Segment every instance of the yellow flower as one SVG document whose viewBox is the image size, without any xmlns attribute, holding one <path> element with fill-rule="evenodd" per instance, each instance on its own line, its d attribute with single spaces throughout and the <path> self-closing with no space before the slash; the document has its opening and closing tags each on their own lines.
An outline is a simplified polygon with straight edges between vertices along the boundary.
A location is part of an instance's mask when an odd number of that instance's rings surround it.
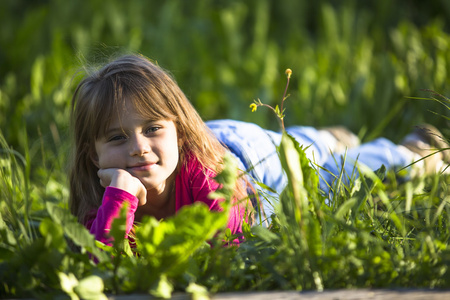
<svg viewBox="0 0 450 300">
<path fill-rule="evenodd" d="M 286 73 L 288 80 L 290 78 L 292 74 L 292 70 L 288 68 L 287 70 L 286 68 L 285 75 Z"/>
<path fill-rule="evenodd" d="M 251 104 L 250 105 L 251 110 L 252 108 L 252 112 L 255 112 L 257 109 L 257 104 L 253 103 Z"/>
</svg>

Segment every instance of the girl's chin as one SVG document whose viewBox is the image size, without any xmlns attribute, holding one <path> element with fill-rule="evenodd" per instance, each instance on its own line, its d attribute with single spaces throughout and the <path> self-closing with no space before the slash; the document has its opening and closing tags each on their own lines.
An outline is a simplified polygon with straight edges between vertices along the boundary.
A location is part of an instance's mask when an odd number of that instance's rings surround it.
<svg viewBox="0 0 450 300">
<path fill-rule="evenodd" d="M 155 184 L 157 183 L 145 181 L 141 180 L 141 181 L 148 192 L 153 192 L 157 191 L 162 192 L 164 190 L 165 184 L 163 183 Z"/>
</svg>

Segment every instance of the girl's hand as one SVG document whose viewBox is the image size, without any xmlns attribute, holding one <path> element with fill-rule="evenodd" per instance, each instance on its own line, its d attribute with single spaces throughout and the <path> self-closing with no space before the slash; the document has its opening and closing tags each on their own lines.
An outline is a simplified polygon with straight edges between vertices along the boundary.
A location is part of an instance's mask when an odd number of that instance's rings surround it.
<svg viewBox="0 0 450 300">
<path fill-rule="evenodd" d="M 104 187 L 110 186 L 121 189 L 129 193 L 134 195 L 138 198 L 139 202 L 139 206 L 145 205 L 147 201 L 147 193 L 146 189 L 142 183 L 139 179 L 133 176 L 125 170 L 116 168 L 110 168 L 106 169 L 100 169 L 97 173 L 100 179 L 100 184 Z"/>
</svg>

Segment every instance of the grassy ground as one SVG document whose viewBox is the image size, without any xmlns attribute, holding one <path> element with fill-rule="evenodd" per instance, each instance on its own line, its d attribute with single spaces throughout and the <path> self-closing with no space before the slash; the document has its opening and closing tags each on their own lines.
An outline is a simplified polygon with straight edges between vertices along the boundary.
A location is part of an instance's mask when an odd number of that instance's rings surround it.
<svg viewBox="0 0 450 300">
<path fill-rule="evenodd" d="M 257 226 L 245 229 L 247 242 L 238 248 L 209 247 L 205 239 L 223 224 L 224 216 L 212 216 L 200 207 L 193 208 L 160 226 L 151 220 L 142 225 L 140 257 L 117 254 L 127 252 L 119 245 L 100 253 L 88 233 L 68 215 L 66 209 L 68 196 L 66 162 L 70 151 L 68 125 L 71 92 L 83 73 L 77 73 L 86 62 L 96 64 L 119 52 L 136 51 L 150 57 L 172 73 L 204 119 L 231 118 L 255 122 L 266 128 L 278 129 L 278 122 L 269 110 L 252 113 L 249 106 L 255 98 L 272 105 L 279 103 L 284 87 L 286 67 L 292 69 L 290 96 L 286 102 L 286 125 L 300 124 L 318 126 L 341 124 L 349 126 L 364 142 L 383 135 L 397 142 L 416 124 L 424 121 L 434 124 L 447 136 L 447 108 L 439 102 L 415 99 L 433 96 L 426 88 L 448 95 L 450 58 L 449 51 L 450 36 L 447 23 L 449 8 L 446 1 L 398 1 L 394 4 L 380 1 L 333 1 L 295 2 L 198 0 L 193 3 L 173 1 L 110 1 L 107 6 L 103 1 L 37 1 L 32 3 L 6 0 L 0 3 L 0 127 L 1 134 L 0 179 L 0 295 L 50 297 L 64 293 L 75 299 L 90 294 L 102 298 L 102 291 L 122 293 L 134 291 L 166 296 L 173 290 L 187 291 L 197 296 L 210 292 L 242 290 L 314 290 L 361 287 L 449 287 L 448 176 L 430 176 L 404 180 L 392 172 L 364 173 L 347 186 L 335 181 L 335 198 L 332 206 L 324 205 L 325 198 L 317 190 L 315 173 L 303 158 L 303 153 L 286 139 L 284 147 L 298 154 L 303 177 L 292 174 L 290 187 L 279 196 L 279 215 L 273 218 L 269 229 Z M 195 215 L 199 221 L 190 228 L 179 226 Z M 82 254 L 71 251 L 66 237 L 82 248 Z M 96 253 L 100 259 L 98 266 L 90 262 L 87 252 Z M 170 242 L 160 243 L 149 232 L 156 232 Z M 178 253 L 188 253 L 180 261 L 172 260 Z M 203 224 L 212 224 L 209 232 L 202 232 Z"/>
</svg>

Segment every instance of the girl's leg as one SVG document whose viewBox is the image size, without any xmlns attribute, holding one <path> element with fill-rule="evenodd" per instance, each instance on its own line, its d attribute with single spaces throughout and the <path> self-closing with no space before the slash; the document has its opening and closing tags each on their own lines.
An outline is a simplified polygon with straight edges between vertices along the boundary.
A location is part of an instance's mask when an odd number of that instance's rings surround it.
<svg viewBox="0 0 450 300">
<path fill-rule="evenodd" d="M 330 193 L 330 187 L 333 187 L 334 183 L 342 172 L 340 179 L 344 184 L 348 184 L 350 179 L 358 177 L 358 171 L 366 169 L 373 171 L 378 169 L 383 165 L 388 169 L 392 169 L 395 167 L 403 167 L 408 165 L 418 158 L 418 156 L 403 146 L 395 144 L 384 138 L 380 138 L 370 142 L 349 150 L 343 154 L 330 156 L 323 165 L 323 169 L 319 170 L 320 184 L 321 189 L 326 193 Z"/>
<path fill-rule="evenodd" d="M 358 137 L 345 128 L 340 126 L 324 128 L 325 129 L 317 129 L 313 127 L 305 126 L 291 126 L 293 127 L 288 127 L 286 131 L 291 135 L 304 147 L 308 147 L 305 151 L 308 158 L 316 164 L 321 165 L 325 163 L 332 154 L 344 152 L 346 149 L 353 148 L 359 145 L 359 141 Z"/>
<path fill-rule="evenodd" d="M 372 170 L 376 170 L 383 165 L 388 169 L 392 169 L 397 167 L 402 168 L 408 165 L 409 176 L 438 173 L 441 172 L 449 173 L 450 153 L 449 146 L 440 131 L 432 125 L 427 124 L 423 124 L 415 127 L 413 131 L 405 137 L 401 144 L 397 145 L 384 138 L 380 138 L 356 148 L 349 150 L 346 156 L 345 163 L 343 157 L 331 157 L 324 163 L 324 167 L 335 175 L 337 175 L 343 164 L 345 172 L 349 175 L 353 172 L 356 161 Z M 332 183 L 334 176 L 323 171 L 320 173 L 323 177 L 322 183 Z"/>
</svg>

